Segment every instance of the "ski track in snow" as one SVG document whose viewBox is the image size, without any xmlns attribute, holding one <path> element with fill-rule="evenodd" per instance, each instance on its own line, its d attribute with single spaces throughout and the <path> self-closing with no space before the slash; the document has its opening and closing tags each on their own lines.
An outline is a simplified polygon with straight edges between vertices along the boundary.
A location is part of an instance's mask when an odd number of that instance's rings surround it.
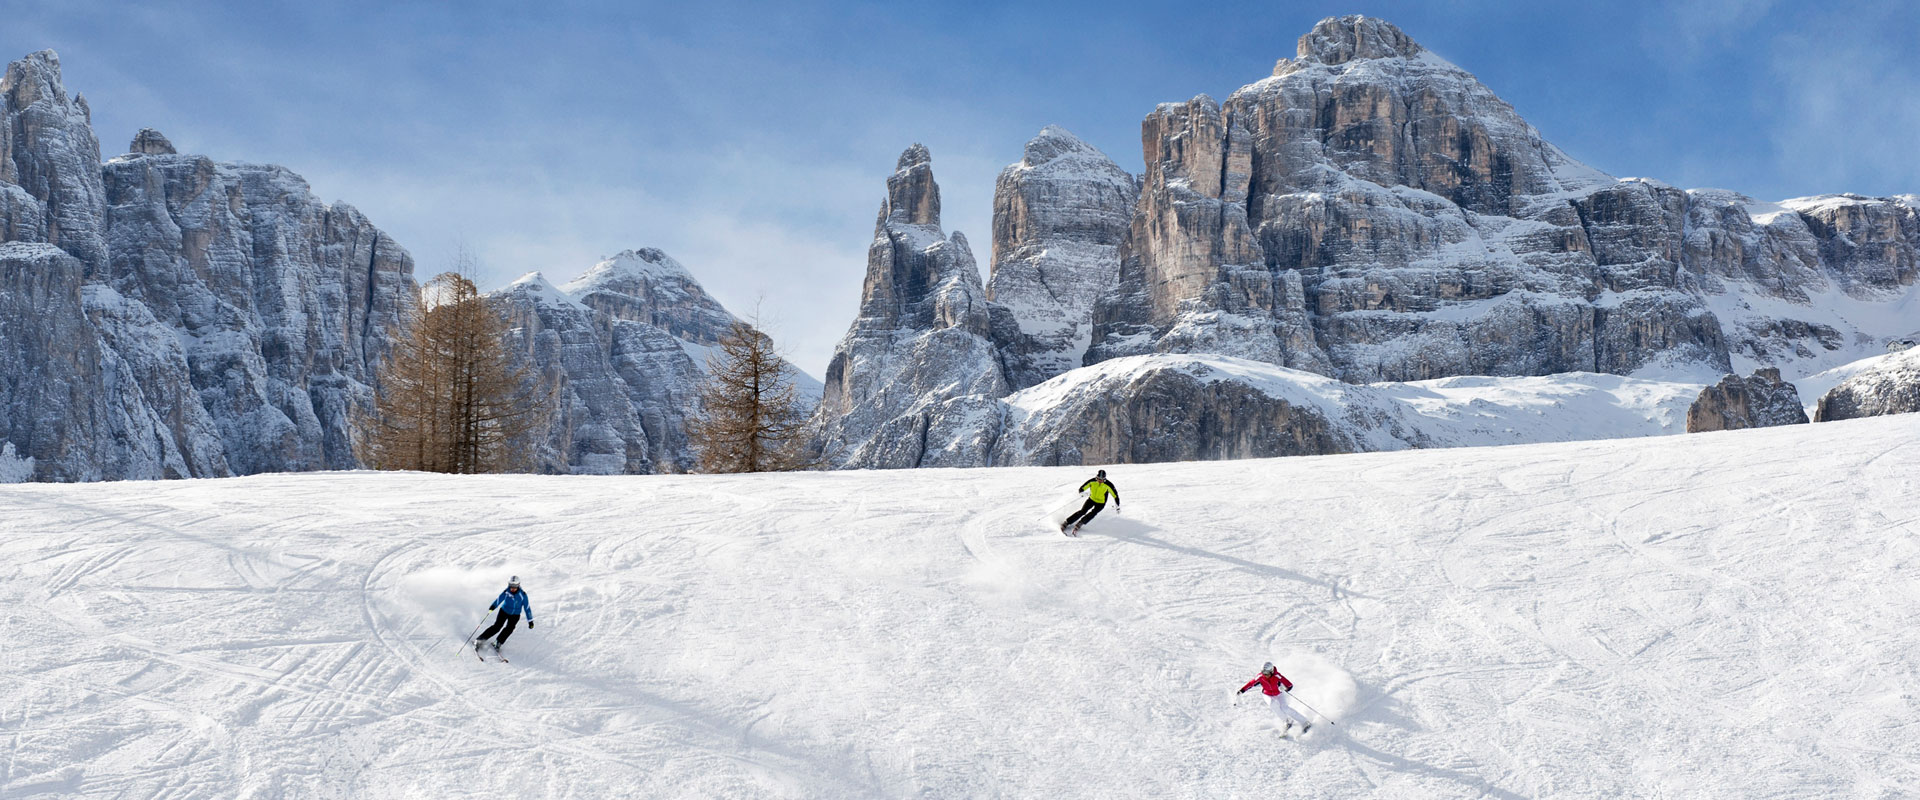
<svg viewBox="0 0 1920 800">
<path fill-rule="evenodd" d="M 1871 797 L 1920 795 L 1920 715 L 1915 708 L 1920 551 L 1920 414 L 1666 438 L 1110 468 L 1124 496 L 1072 540 L 1049 528 L 1090 468 L 1015 468 L 754 476 L 554 477 L 336 473 L 193 481 L 0 487 L 1 662 L 0 797 L 1277 797 Z M 512 664 L 480 663 L 462 644 L 511 573 L 527 582 L 538 627 L 521 625 L 505 648 Z M 1258 693 L 1232 694 L 1268 659 L 1282 666 L 1307 704 L 1340 720 L 1283 740 Z"/>
</svg>

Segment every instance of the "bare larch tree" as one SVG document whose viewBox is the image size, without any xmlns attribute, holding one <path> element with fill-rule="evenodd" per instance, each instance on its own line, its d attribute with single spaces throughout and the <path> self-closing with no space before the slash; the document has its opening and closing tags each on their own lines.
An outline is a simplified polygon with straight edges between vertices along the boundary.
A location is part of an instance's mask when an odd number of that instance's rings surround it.
<svg viewBox="0 0 1920 800">
<path fill-rule="evenodd" d="M 447 271 L 421 287 L 417 309 L 393 336 L 394 348 L 378 370 L 378 388 L 372 411 L 362 416 L 357 427 L 361 461 L 376 469 L 425 471 L 462 474 L 521 471 L 532 467 L 533 434 L 545 428 L 548 396 L 535 371 L 515 357 L 508 343 L 509 325 L 503 313 L 463 275 Z"/>
<path fill-rule="evenodd" d="M 701 412 L 688 420 L 688 434 L 697 458 L 697 470 L 709 473 L 732 473 L 801 470 L 814 466 L 804 455 L 802 433 L 805 417 L 793 384 L 790 365 L 779 356 L 771 339 L 749 323 L 736 321 L 707 360 L 708 379 L 700 394 Z"/>
</svg>

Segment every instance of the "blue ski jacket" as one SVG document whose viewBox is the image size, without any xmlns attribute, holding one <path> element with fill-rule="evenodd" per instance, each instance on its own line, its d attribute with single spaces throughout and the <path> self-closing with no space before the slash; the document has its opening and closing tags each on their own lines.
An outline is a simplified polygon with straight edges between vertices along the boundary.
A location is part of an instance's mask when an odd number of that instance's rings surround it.
<svg viewBox="0 0 1920 800">
<path fill-rule="evenodd" d="M 510 615 L 518 616 L 524 614 L 531 623 L 532 618 L 530 600 L 526 592 L 523 588 L 520 592 L 503 591 L 489 608 L 491 610 L 498 608 Z"/>
</svg>

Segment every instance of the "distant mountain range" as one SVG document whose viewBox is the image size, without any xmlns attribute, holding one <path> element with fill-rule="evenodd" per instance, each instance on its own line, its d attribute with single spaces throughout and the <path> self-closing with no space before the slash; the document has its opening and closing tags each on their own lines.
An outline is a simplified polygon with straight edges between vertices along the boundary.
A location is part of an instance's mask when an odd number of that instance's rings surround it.
<svg viewBox="0 0 1920 800">
<path fill-rule="evenodd" d="M 931 153 L 915 144 L 888 178 L 857 314 L 814 395 L 813 444 L 830 465 L 846 467 L 977 466 L 1224 458 L 1668 432 L 1678 399 L 1727 373 L 1774 365 L 1792 379 L 1884 352 L 1884 342 L 1920 330 L 1920 197 L 1823 196 L 1774 202 L 1605 174 L 1567 157 L 1475 78 L 1380 19 L 1323 19 L 1273 73 L 1218 102 L 1206 96 L 1159 106 L 1143 120 L 1143 174 L 1136 176 L 1062 128 L 1045 128 L 997 181 L 987 280 L 963 234 L 943 230 Z M 0 96 L 0 475 L 49 480 L 191 477 L 356 467 L 347 419 L 367 398 L 390 331 L 413 303 L 414 266 L 406 251 L 350 206 L 322 203 L 287 169 L 184 155 L 150 129 L 103 165 L 85 99 L 65 92 L 56 55 L 45 50 L 9 65 Z M 692 462 L 683 429 L 709 348 L 735 319 L 681 265 L 656 249 L 614 255 L 561 288 L 534 274 L 494 293 L 512 312 L 520 349 L 559 387 L 562 403 L 539 459 L 543 471 L 612 474 L 686 470 Z M 1470 392 L 1444 390 L 1455 376 L 1479 376 Z"/>
</svg>

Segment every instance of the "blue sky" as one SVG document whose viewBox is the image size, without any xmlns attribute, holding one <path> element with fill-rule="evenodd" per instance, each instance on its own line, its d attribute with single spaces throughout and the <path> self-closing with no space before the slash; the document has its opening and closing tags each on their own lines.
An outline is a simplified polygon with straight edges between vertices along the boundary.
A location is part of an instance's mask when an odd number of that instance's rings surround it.
<svg viewBox="0 0 1920 800">
<path fill-rule="evenodd" d="M 1733 189 L 1767 200 L 1836 191 L 1880 194 L 1920 192 L 1920 58 L 1920 17 L 1907 2 L 1700 0 L 1658 3 L 1428 2 L 996 3 L 117 3 L 0 1 L 0 57 L 58 49 L 69 89 L 88 95 L 105 157 L 120 153 L 140 126 L 158 127 L 185 152 L 285 165 L 304 175 L 323 198 L 351 202 L 414 252 L 423 276 L 445 268 L 461 242 L 480 256 L 489 286 L 536 268 L 560 283 L 617 250 L 655 245 L 676 256 L 738 314 L 756 305 L 798 364 L 818 376 L 854 313 L 884 179 L 902 148 L 918 140 L 932 148 L 948 228 L 965 231 L 986 270 L 993 177 L 1044 124 L 1063 124 L 1135 172 L 1140 169 L 1139 121 L 1156 103 L 1230 91 L 1264 77 L 1320 17 L 1354 12 L 1383 17 L 1485 82 L 1572 156 L 1613 174 Z"/>
</svg>

